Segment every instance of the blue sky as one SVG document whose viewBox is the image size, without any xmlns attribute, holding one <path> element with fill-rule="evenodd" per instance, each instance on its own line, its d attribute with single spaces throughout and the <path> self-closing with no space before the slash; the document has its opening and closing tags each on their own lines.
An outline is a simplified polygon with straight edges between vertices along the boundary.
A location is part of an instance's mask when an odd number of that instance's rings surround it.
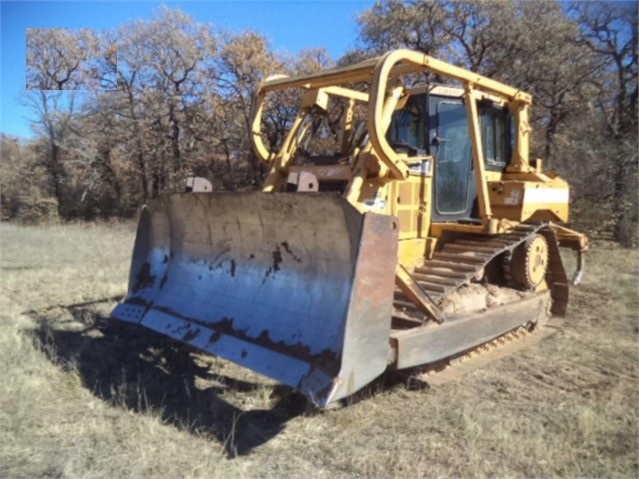
<svg viewBox="0 0 639 479">
<path fill-rule="evenodd" d="M 372 6 L 375 1 L 351 0 L 278 1 L 274 0 L 250 1 L 163 1 L 43 1 L 37 2 L 0 0 L 0 99 L 1 105 L 0 132 L 25 137 L 32 136 L 28 122 L 29 110 L 20 104 L 19 98 L 25 87 L 25 45 L 27 28 L 85 28 L 108 29 L 131 20 L 151 18 L 158 7 L 163 4 L 174 8 L 178 7 L 194 17 L 196 21 L 236 31 L 251 29 L 263 34 L 270 39 L 274 50 L 298 53 L 302 48 L 323 46 L 336 59 L 355 45 L 357 34 L 356 15 Z"/>
</svg>

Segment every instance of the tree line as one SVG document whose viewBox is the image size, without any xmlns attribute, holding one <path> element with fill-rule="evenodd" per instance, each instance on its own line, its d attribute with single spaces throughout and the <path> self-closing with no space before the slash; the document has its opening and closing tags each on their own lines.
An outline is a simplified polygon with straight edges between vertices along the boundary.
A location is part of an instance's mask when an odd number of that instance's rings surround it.
<svg viewBox="0 0 639 479">
<path fill-rule="evenodd" d="M 582 2 L 569 4 L 548 0 L 533 2 L 514 0 L 484 2 L 435 0 L 383 0 L 359 15 L 357 46 L 337 60 L 321 48 L 304 50 L 296 55 L 275 52 L 264 35 L 251 31 L 232 33 L 199 23 L 181 10 L 161 7 L 151 20 L 130 22 L 111 30 L 28 29 L 27 34 L 27 91 L 22 99 L 30 108 L 35 139 L 27 141 L 2 136 L 0 144 L 2 157 L 2 217 L 37 220 L 49 216 L 64 220 L 133 216 L 142 203 L 162 193 L 182 190 L 186 176 L 195 174 L 210 179 L 216 189 L 232 190 L 257 188 L 265 171 L 250 151 L 247 132 L 252 91 L 263 77 L 275 73 L 295 74 L 351 63 L 401 46 L 418 50 L 533 93 L 533 154 L 572 183 L 574 220 L 588 231 L 630 245 L 637 237 L 637 4 L 633 2 Z M 269 106 L 264 129 L 268 142 L 276 146 L 295 111 L 295 99 L 281 95 Z"/>
</svg>

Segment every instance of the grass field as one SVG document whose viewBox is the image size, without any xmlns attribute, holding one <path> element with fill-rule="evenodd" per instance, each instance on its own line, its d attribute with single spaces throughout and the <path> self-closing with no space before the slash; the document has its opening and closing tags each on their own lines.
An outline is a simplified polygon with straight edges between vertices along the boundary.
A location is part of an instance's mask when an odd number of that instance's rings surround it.
<svg viewBox="0 0 639 479">
<path fill-rule="evenodd" d="M 415 388 L 406 383 L 376 385 L 342 408 L 315 412 L 299 394 L 224 361 L 193 352 L 149 332 L 111 323 L 107 316 L 117 297 L 125 292 L 135 226 L 130 224 L 28 227 L 0 223 L 0 478 L 62 477 L 267 477 L 326 477 L 638 477 L 639 348 L 638 301 L 639 268 L 637 251 L 621 249 L 610 243 L 596 241 L 588 257 L 584 284 L 572 290 L 569 316 L 559 332 L 525 349 L 452 382 L 428 389 Z"/>
</svg>

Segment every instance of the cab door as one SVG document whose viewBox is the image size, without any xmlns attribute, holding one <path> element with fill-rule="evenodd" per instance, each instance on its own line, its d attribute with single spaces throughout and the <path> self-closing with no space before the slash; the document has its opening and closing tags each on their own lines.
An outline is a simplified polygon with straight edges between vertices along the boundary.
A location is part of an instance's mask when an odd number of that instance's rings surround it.
<svg viewBox="0 0 639 479">
<path fill-rule="evenodd" d="M 454 98 L 429 95 L 429 123 L 430 152 L 435 158 L 435 178 L 433 190 L 433 221 L 453 221 L 466 220 L 473 221 L 478 219 L 477 198 L 475 175 L 473 166 L 466 108 L 461 98 Z"/>
</svg>

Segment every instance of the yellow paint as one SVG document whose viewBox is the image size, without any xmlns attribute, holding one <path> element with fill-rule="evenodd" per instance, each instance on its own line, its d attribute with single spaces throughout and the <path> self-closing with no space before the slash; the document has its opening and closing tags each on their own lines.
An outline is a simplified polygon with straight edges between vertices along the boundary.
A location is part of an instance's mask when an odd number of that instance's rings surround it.
<svg viewBox="0 0 639 479">
<path fill-rule="evenodd" d="M 250 137 L 255 155 L 270 165 L 263 191 L 283 191 L 288 178 L 301 178 L 302 173 L 313 175 L 319 185 L 324 181 L 342 181 L 348 183 L 343 195 L 361 212 L 395 215 L 399 222 L 399 261 L 408 268 L 431 256 L 446 231 L 496 234 L 505 233 L 521 222 L 534 221 L 554 222 L 569 220 L 569 185 L 554 172 L 543 172 L 543 162 L 538 159 L 531 163 L 529 157 L 531 130 L 529 118 L 530 95 L 520 90 L 417 52 L 406 50 L 394 50 L 382 56 L 351 65 L 293 77 L 269 77 L 258 86 L 251 109 Z M 395 152 L 385 137 L 394 112 L 405 104 L 410 94 L 420 94 L 428 91 L 464 99 L 469 120 L 468 129 L 477 181 L 476 188 L 482 224 L 432 223 L 433 157 L 411 157 Z M 328 110 L 335 99 L 347 100 L 340 139 L 342 154 L 334 165 L 313 165 L 291 166 L 296 154 L 296 139 L 307 115 L 318 108 Z M 480 101 L 492 101 L 496 106 L 508 108 L 515 122 L 515 147 L 509 163 L 503 172 L 486 170 L 484 161 L 479 114 L 476 102 Z M 265 145 L 261 129 L 266 98 L 270 93 L 293 89 L 302 90 L 302 106 L 279 151 L 272 151 Z M 400 82 L 401 76 L 426 71 L 455 80 L 462 86 L 424 86 L 408 89 Z M 368 142 L 353 147 L 349 139 L 355 128 L 355 111 L 361 111 L 366 108 Z M 582 248 L 587 240 L 584 235 L 568 230 L 557 230 L 564 244 Z M 429 171 L 421 172 L 414 166 L 431 161 Z M 363 89 L 353 90 L 353 84 L 366 85 Z"/>
</svg>

